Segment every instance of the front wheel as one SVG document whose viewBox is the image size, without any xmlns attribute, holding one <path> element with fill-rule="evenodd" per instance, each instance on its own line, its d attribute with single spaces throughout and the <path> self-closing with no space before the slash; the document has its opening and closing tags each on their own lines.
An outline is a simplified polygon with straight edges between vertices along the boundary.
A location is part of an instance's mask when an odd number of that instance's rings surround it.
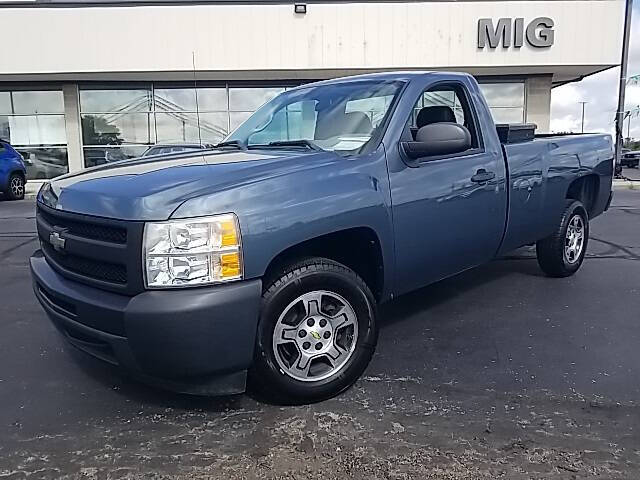
<svg viewBox="0 0 640 480">
<path fill-rule="evenodd" d="M 536 246 L 538 263 L 542 270 L 548 275 L 554 277 L 565 277 L 573 275 L 581 266 L 586 252 L 589 235 L 589 224 L 587 211 L 581 202 L 574 200 L 568 200 L 555 232 L 548 237 L 537 242 Z"/>
<path fill-rule="evenodd" d="M 356 273 L 343 265 L 325 258 L 311 258 L 285 267 L 274 281 L 265 286 L 257 337 L 254 364 L 249 373 L 250 388 L 261 395 L 279 403 L 296 404 L 320 401 L 335 396 L 353 384 L 365 370 L 372 356 L 377 340 L 375 301 L 367 285 Z"/>
</svg>

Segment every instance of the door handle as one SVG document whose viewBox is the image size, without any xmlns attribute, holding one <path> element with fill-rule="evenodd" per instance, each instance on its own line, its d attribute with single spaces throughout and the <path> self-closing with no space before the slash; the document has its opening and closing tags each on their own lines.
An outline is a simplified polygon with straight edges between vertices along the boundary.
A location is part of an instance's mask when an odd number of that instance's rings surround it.
<svg viewBox="0 0 640 480">
<path fill-rule="evenodd" d="M 475 183 L 484 183 L 494 179 L 496 175 L 495 174 L 494 172 L 488 172 L 484 169 L 479 169 L 476 174 L 471 177 L 471 181 Z"/>
</svg>

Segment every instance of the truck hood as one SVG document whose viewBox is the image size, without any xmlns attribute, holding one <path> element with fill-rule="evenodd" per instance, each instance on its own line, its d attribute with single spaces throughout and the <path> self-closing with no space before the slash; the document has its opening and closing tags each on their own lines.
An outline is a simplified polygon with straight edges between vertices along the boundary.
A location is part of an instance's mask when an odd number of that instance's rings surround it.
<svg viewBox="0 0 640 480">
<path fill-rule="evenodd" d="M 129 160 L 87 169 L 81 172 L 62 176 L 53 180 L 39 192 L 37 200 L 59 210 L 89 215 L 126 220 L 166 220 L 181 205 L 188 200 L 233 188 L 237 188 L 287 173 L 320 166 L 337 161 L 343 158 L 331 152 L 312 152 L 270 151 L 245 151 L 193 152 L 170 155 L 163 158 Z"/>
</svg>

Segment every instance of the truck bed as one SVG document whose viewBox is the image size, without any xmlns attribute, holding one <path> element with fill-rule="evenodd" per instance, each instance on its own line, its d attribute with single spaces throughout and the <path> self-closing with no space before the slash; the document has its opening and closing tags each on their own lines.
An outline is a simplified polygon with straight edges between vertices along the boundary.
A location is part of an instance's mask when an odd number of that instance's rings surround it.
<svg viewBox="0 0 640 480">
<path fill-rule="evenodd" d="M 535 135 L 533 140 L 502 144 L 509 176 L 508 215 L 504 241 L 500 251 L 503 253 L 536 241 L 542 236 L 551 234 L 556 224 L 556 220 L 564 207 L 568 193 L 584 188 L 589 190 L 587 209 L 591 218 L 600 214 L 607 208 L 613 175 L 612 138 L 604 134 L 554 135 Z"/>
</svg>

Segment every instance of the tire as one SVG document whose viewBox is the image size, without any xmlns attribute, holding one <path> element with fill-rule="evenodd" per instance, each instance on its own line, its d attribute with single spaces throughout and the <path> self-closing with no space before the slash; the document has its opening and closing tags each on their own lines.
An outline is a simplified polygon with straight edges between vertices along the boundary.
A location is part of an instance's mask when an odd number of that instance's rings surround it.
<svg viewBox="0 0 640 480">
<path fill-rule="evenodd" d="M 580 267 L 585 257 L 589 236 L 589 224 L 587 211 L 582 203 L 576 200 L 567 200 L 566 205 L 556 230 L 552 235 L 537 242 L 536 246 L 538 263 L 542 270 L 551 277 L 567 277 L 573 275 Z"/>
<path fill-rule="evenodd" d="M 350 387 L 361 375 L 369 363 L 375 349 L 378 334 L 375 299 L 365 282 L 354 272 L 345 266 L 325 258 L 310 258 L 284 267 L 275 279 L 265 284 L 257 333 L 254 363 L 249 372 L 249 390 L 262 399 L 280 404 L 297 404 L 317 402 L 333 397 Z M 312 357 L 306 368 L 306 359 Z"/>
<path fill-rule="evenodd" d="M 20 200 L 24 199 L 25 193 L 25 180 L 23 176 L 19 174 L 15 173 L 10 176 L 9 180 L 6 194 L 6 198 L 10 200 Z"/>
</svg>

